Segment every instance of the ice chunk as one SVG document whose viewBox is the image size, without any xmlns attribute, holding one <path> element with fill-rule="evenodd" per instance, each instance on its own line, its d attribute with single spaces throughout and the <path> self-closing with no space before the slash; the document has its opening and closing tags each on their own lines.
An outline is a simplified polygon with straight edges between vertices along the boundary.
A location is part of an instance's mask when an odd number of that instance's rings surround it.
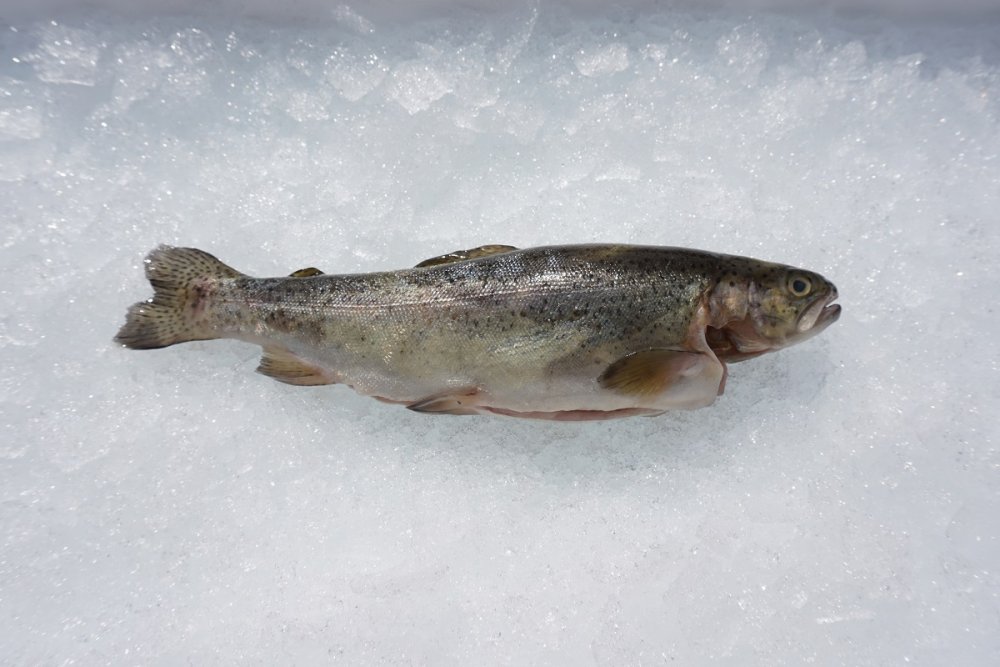
<svg viewBox="0 0 1000 667">
<path fill-rule="evenodd" d="M 432 65 L 422 60 L 413 60 L 401 63 L 393 70 L 388 88 L 388 95 L 412 115 L 429 109 L 433 103 L 439 100 L 453 90 L 453 84 L 449 76 Z"/>
<path fill-rule="evenodd" d="M 41 81 L 58 84 L 73 84 L 92 86 L 96 83 L 98 75 L 98 63 L 103 46 L 95 35 L 86 30 L 64 26 L 54 20 L 38 31 L 39 44 L 35 50 L 24 57 L 25 61 L 33 64 L 38 77 Z"/>
<path fill-rule="evenodd" d="M 215 53 L 215 46 L 211 37 L 203 30 L 195 27 L 191 27 L 175 32 L 170 39 L 170 49 L 177 57 L 179 61 L 188 64 L 202 63 L 212 58 Z"/>
<path fill-rule="evenodd" d="M 741 26 L 734 29 L 728 34 L 718 39 L 716 44 L 718 54 L 723 64 L 727 76 L 744 85 L 755 85 L 765 68 L 769 54 L 769 50 L 762 36 L 758 34 L 751 28 Z"/>
<path fill-rule="evenodd" d="M 366 35 L 375 32 L 375 25 L 349 6 L 343 4 L 338 6 L 334 9 L 333 14 L 337 22 L 353 30 L 359 34 Z"/>
<path fill-rule="evenodd" d="M 42 136 L 44 130 L 43 103 L 38 101 L 24 83 L 10 77 L 1 77 L 0 82 L 0 141 L 36 139 Z"/>
<path fill-rule="evenodd" d="M 578 70 L 585 76 L 592 77 L 621 72 L 629 68 L 629 48 L 624 44 L 618 42 L 594 47 L 589 47 L 581 50 L 575 57 L 575 62 Z"/>
<path fill-rule="evenodd" d="M 342 96 L 352 102 L 358 101 L 380 85 L 390 68 L 377 53 L 371 52 L 366 53 L 353 50 L 338 48 L 326 60 L 324 65 L 325 77 Z"/>
</svg>

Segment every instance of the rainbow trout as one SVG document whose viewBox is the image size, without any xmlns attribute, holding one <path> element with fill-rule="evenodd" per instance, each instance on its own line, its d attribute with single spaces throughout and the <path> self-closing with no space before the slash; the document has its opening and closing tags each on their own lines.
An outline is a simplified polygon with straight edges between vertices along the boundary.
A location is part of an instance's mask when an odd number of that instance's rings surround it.
<svg viewBox="0 0 1000 667">
<path fill-rule="evenodd" d="M 726 365 L 805 341 L 837 320 L 840 313 L 835 286 L 816 273 L 754 259 L 679 248 L 617 245 L 577 245 L 518 249 L 508 246 L 486 246 L 432 258 L 408 270 L 331 276 L 310 267 L 279 278 L 252 278 L 195 249 L 160 246 L 145 259 L 145 272 L 154 290 L 153 298 L 133 305 L 115 341 L 133 349 L 157 348 L 194 340 L 234 338 L 263 346 L 258 372 L 292 385 L 346 384 L 361 393 L 420 412 L 460 415 L 488 413 L 532 418 L 582 420 L 658 414 L 669 409 L 688 409 L 710 405 L 726 386 Z"/>
</svg>

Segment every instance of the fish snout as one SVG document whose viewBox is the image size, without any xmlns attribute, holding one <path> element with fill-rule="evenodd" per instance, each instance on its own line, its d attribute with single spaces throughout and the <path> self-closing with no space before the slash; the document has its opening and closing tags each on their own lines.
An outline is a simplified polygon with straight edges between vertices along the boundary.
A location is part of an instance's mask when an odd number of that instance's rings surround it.
<svg viewBox="0 0 1000 667">
<path fill-rule="evenodd" d="M 796 327 L 797 332 L 801 334 L 808 332 L 817 333 L 838 320 L 841 312 L 841 305 L 832 303 L 839 297 L 838 289 L 831 283 L 829 293 L 824 297 L 819 298 L 802 312 Z"/>
</svg>

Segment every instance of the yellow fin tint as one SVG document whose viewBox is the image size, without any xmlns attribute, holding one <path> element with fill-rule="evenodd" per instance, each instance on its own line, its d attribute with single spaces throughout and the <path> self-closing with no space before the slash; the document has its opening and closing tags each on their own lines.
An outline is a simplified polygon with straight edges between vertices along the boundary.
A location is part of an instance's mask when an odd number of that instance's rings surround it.
<svg viewBox="0 0 1000 667">
<path fill-rule="evenodd" d="M 466 250 L 461 250 L 442 255 L 425 260 L 416 265 L 416 268 L 421 268 L 459 262 L 513 251 L 518 249 L 516 247 L 507 245 L 485 245 L 479 247 Z"/>
<path fill-rule="evenodd" d="M 329 374 L 322 369 L 310 364 L 288 351 L 281 348 L 271 347 L 265 347 L 257 372 L 288 384 L 303 386 L 311 386 L 332 384 L 336 382 Z"/>
<path fill-rule="evenodd" d="M 677 382 L 702 372 L 706 355 L 700 353 L 667 349 L 652 349 L 627 355 L 610 365 L 600 377 L 598 381 L 602 387 L 632 396 L 653 396 L 664 392 Z"/>
<path fill-rule="evenodd" d="M 308 267 L 296 271 L 290 274 L 289 277 L 298 278 L 303 278 L 312 277 L 320 275 L 324 275 L 322 271 L 316 268 L 312 267 Z"/>
</svg>

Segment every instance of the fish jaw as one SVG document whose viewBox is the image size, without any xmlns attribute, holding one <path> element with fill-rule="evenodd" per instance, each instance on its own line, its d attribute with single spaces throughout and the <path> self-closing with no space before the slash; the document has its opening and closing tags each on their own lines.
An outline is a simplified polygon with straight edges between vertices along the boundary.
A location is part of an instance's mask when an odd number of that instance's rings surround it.
<svg viewBox="0 0 1000 667">
<path fill-rule="evenodd" d="M 803 312 L 796 325 L 796 330 L 800 334 L 816 335 L 838 320 L 841 312 L 841 305 L 832 303 L 839 297 L 837 289 L 833 287 L 827 297 L 819 299 Z"/>
<path fill-rule="evenodd" d="M 831 303 L 839 297 L 836 287 L 832 287 L 829 293 L 824 297 L 819 298 L 804 311 L 796 324 L 795 331 L 786 338 L 780 347 L 786 347 L 800 343 L 819 334 L 839 319 L 842 309 L 839 304 Z"/>
</svg>

